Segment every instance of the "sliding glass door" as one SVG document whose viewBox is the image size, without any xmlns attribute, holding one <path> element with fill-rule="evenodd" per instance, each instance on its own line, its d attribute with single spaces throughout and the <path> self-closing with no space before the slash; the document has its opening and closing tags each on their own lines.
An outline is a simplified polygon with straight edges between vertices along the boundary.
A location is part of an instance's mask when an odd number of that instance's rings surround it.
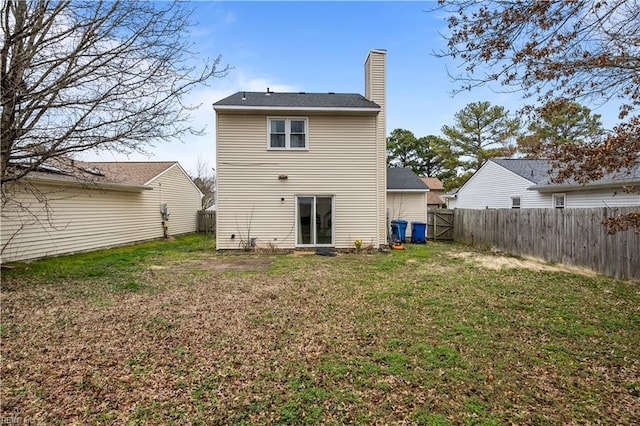
<svg viewBox="0 0 640 426">
<path fill-rule="evenodd" d="M 296 225 L 297 237 L 296 241 L 298 246 L 333 246 L 333 196 L 298 196 L 296 204 Z"/>
</svg>

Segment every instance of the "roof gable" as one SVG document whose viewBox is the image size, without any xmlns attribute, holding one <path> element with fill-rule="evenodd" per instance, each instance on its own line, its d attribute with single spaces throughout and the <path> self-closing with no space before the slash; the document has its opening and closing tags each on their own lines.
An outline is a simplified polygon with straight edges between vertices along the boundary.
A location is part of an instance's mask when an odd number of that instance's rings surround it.
<svg viewBox="0 0 640 426">
<path fill-rule="evenodd" d="M 532 184 L 536 184 L 532 179 L 530 170 L 523 168 L 520 173 L 516 173 L 512 168 L 518 169 L 515 162 L 511 164 L 511 161 L 547 161 L 545 160 L 513 159 L 501 159 L 491 158 L 483 163 L 478 170 L 476 170 L 464 184 L 458 188 L 450 191 L 443 196 L 446 198 L 456 198 L 465 191 L 479 179 L 483 179 L 486 173 L 493 173 L 490 171 L 486 171 L 491 169 L 492 167 L 499 166 L 505 169 L 514 175 L 512 179 L 524 179 Z M 525 176 L 529 171 L 529 177 Z"/>
<path fill-rule="evenodd" d="M 387 168 L 387 191 L 418 191 L 427 192 L 428 188 L 420 178 L 410 168 L 396 167 Z"/>
</svg>

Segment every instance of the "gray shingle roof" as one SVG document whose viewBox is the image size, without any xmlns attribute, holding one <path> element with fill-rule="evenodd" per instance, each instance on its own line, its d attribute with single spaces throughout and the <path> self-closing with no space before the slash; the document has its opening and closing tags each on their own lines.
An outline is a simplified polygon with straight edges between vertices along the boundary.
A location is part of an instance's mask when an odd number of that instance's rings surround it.
<svg viewBox="0 0 640 426">
<path fill-rule="evenodd" d="M 387 169 L 387 190 L 406 191 L 427 191 L 428 189 L 424 182 L 409 168 L 391 167 Z"/>
<path fill-rule="evenodd" d="M 109 184 L 127 187 L 143 187 L 150 181 L 178 163 L 174 161 L 144 162 L 91 162 L 67 159 L 53 159 L 31 174 L 33 178 L 53 178 L 57 181 L 66 182 L 88 182 L 96 184 Z"/>
<path fill-rule="evenodd" d="M 538 187 L 547 187 L 574 185 L 578 184 L 571 180 L 560 184 L 550 181 L 553 175 L 551 162 L 546 159 L 494 159 L 492 161 L 530 181 Z M 633 168 L 627 174 L 627 170 L 607 174 L 601 179 L 596 180 L 589 183 L 591 185 L 596 184 L 600 185 L 618 183 L 622 184 L 627 183 L 634 183 L 640 179 L 640 162 L 637 162 Z"/>
<path fill-rule="evenodd" d="M 214 108 L 219 107 L 245 107 L 249 108 L 253 107 L 270 108 L 317 108 L 330 109 L 334 108 L 339 109 L 369 109 L 373 112 L 380 110 L 380 106 L 359 94 L 343 93 L 309 93 L 301 92 L 297 93 L 261 92 L 238 92 L 213 104 Z"/>
<path fill-rule="evenodd" d="M 501 159 L 495 158 L 491 160 L 497 164 L 530 181 L 535 184 L 543 185 L 551 183 L 550 179 L 551 177 L 550 173 L 551 165 L 549 161 L 545 159 Z"/>
</svg>

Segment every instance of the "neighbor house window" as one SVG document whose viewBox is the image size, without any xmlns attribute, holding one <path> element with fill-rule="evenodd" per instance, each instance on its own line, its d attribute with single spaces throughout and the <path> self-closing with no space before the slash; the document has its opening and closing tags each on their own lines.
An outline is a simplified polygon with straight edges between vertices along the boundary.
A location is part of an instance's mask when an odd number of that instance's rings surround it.
<svg viewBox="0 0 640 426">
<path fill-rule="evenodd" d="M 270 149 L 308 149 L 308 122 L 306 118 L 268 118 L 268 125 L 269 132 L 268 147 Z"/>
<path fill-rule="evenodd" d="M 515 209 L 519 209 L 521 206 L 521 198 L 518 196 L 513 196 L 515 197 L 511 197 L 511 208 Z"/>
<path fill-rule="evenodd" d="M 565 194 L 552 194 L 553 209 L 554 208 L 561 209 L 565 208 Z"/>
</svg>

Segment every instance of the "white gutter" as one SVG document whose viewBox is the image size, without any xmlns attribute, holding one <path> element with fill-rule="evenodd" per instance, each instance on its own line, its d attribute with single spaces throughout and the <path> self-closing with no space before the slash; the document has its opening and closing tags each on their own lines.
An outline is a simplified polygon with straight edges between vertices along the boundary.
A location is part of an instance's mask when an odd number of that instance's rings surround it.
<svg viewBox="0 0 640 426">
<path fill-rule="evenodd" d="M 624 186 L 631 186 L 640 185 L 640 179 L 635 178 L 625 180 L 601 182 L 593 182 L 582 185 L 583 184 L 568 184 L 534 185 L 527 188 L 529 190 L 535 190 L 542 193 L 562 191 L 574 191 L 592 188 L 618 188 Z"/>
</svg>

